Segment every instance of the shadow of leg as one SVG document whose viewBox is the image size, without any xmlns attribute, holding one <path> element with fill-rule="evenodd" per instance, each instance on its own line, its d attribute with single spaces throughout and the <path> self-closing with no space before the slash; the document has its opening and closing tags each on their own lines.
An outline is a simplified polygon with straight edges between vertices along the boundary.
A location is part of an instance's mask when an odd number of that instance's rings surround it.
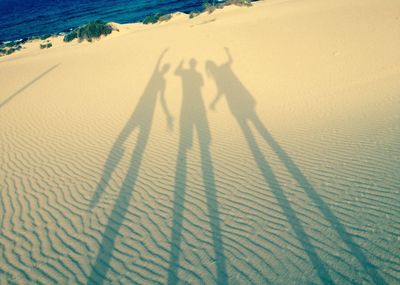
<svg viewBox="0 0 400 285">
<path fill-rule="evenodd" d="M 147 142 L 149 134 L 149 130 L 140 128 L 137 143 L 134 150 L 126 176 L 122 184 L 120 192 L 110 216 L 104 232 L 97 257 L 93 266 L 92 271 L 87 284 L 93 285 L 98 284 L 103 284 L 110 266 L 110 262 L 115 245 L 115 242 L 129 205 L 129 201 L 132 196 L 135 185 L 138 176 L 142 158 Z"/>
<path fill-rule="evenodd" d="M 217 284 L 223 285 L 228 284 L 228 278 L 226 268 L 226 262 L 224 252 L 224 248 L 222 238 L 220 223 L 220 218 L 217 199 L 216 194 L 216 190 L 214 174 L 212 161 L 209 149 L 208 142 L 202 144 L 202 140 L 200 137 L 201 145 L 201 151 L 202 167 L 203 177 L 207 199 L 207 203 L 210 221 L 211 228 L 213 239 L 214 250 L 215 254 L 217 271 Z"/>
<path fill-rule="evenodd" d="M 104 173 L 103 174 L 97 185 L 96 189 L 89 206 L 90 208 L 94 208 L 97 204 L 105 190 L 110 180 L 112 175 L 116 168 L 120 160 L 122 159 L 124 151 L 123 150 L 120 146 L 116 146 L 118 147 L 113 147 L 104 165 L 102 173 Z"/>
<path fill-rule="evenodd" d="M 180 123 L 180 142 L 176 169 L 172 232 L 171 250 L 168 277 L 168 284 L 176 284 L 178 280 L 177 272 L 179 268 L 179 261 L 180 245 L 182 238 L 183 206 L 186 183 L 187 167 L 187 149 L 192 146 L 193 134 L 194 129 L 197 129 L 200 146 L 202 170 L 207 200 L 207 205 L 210 218 L 210 222 L 215 253 L 217 277 L 217 284 L 228 284 L 225 261 L 222 242 L 218 207 L 216 199 L 216 189 L 211 157 L 209 150 L 210 136 L 206 112 L 203 101 L 201 89 L 204 83 L 202 76 L 196 69 L 197 62 L 193 57 L 189 62 L 189 68 L 183 68 L 183 60 L 178 66 L 175 71 L 176 75 L 181 77 L 182 81 L 182 99 Z"/>
<path fill-rule="evenodd" d="M 99 181 L 95 191 L 90 202 L 90 208 L 94 208 L 100 199 L 110 181 L 112 175 L 119 163 L 122 158 L 124 153 L 124 149 L 123 145 L 126 140 L 129 136 L 139 125 L 139 123 L 135 115 L 136 109 L 127 123 L 119 134 L 117 139 L 113 145 L 111 150 L 104 165 L 101 179 Z"/>
<path fill-rule="evenodd" d="M 364 254 L 362 250 L 353 240 L 350 234 L 346 230 L 344 225 L 342 224 L 329 207 L 322 199 L 302 172 L 296 165 L 286 152 L 284 151 L 272 136 L 257 116 L 255 116 L 253 120 L 254 125 L 258 131 L 275 152 L 280 159 L 308 196 L 316 205 L 324 216 L 331 224 L 333 229 L 335 229 L 339 236 L 351 251 L 354 257 L 356 257 L 358 261 L 371 278 L 375 284 L 387 284 L 376 269 L 376 267 L 370 263 L 368 259 Z"/>
<path fill-rule="evenodd" d="M 283 212 L 303 247 L 319 277 L 323 284 L 334 284 L 334 283 L 326 269 L 324 263 L 318 255 L 308 236 L 295 212 L 289 202 L 272 169 L 260 149 L 246 121 L 244 120 L 238 120 L 240 126 L 254 158 L 266 182 L 270 187 L 278 202 Z"/>
<path fill-rule="evenodd" d="M 171 250 L 169 262 L 168 279 L 168 284 L 170 285 L 178 283 L 178 276 L 180 248 L 182 237 L 182 224 L 183 220 L 184 200 L 186 181 L 187 171 L 186 164 L 187 148 L 180 143 L 176 166 L 175 186 L 174 191 L 173 210 L 172 231 L 171 246 Z"/>
</svg>

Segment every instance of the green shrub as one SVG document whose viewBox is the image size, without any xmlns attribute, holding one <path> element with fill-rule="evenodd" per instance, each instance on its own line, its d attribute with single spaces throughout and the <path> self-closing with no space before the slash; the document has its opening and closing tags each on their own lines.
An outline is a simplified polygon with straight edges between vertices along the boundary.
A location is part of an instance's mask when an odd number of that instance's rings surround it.
<svg viewBox="0 0 400 285">
<path fill-rule="evenodd" d="M 216 9 L 220 9 L 226 6 L 232 5 L 243 6 L 248 6 L 246 7 L 252 6 L 251 0 L 228 0 L 223 3 L 217 4 L 216 5 L 214 0 L 213 3 L 211 3 L 207 0 L 205 0 L 204 5 L 203 3 L 204 10 L 210 14 L 216 10 Z"/>
<path fill-rule="evenodd" d="M 246 7 L 252 6 L 251 0 L 227 0 L 225 3 L 225 5 L 231 5 L 244 6 L 248 6 Z"/>
<path fill-rule="evenodd" d="M 208 0 L 205 0 L 203 5 L 204 11 L 208 12 L 210 14 L 216 10 L 217 9 L 221 9 L 227 5 L 226 3 L 216 3 L 213 0 L 211 4 Z"/>
<path fill-rule="evenodd" d="M 159 17 L 159 22 L 168 21 L 172 18 L 172 15 L 170 14 L 166 14 Z"/>
<path fill-rule="evenodd" d="M 190 12 L 189 17 L 190 19 L 196 17 L 197 16 L 201 14 L 198 12 Z"/>
<path fill-rule="evenodd" d="M 150 15 L 144 18 L 146 19 L 143 20 L 143 24 L 152 24 L 157 23 L 159 19 L 162 15 L 161 13 L 155 13 L 157 14 Z"/>
<path fill-rule="evenodd" d="M 66 42 L 70 42 L 75 39 L 77 38 L 77 32 L 74 30 L 70 32 L 65 35 L 63 41 Z"/>
<path fill-rule="evenodd" d="M 40 44 L 40 48 L 43 49 L 52 47 L 52 43 L 48 42 L 49 43 Z"/>
<path fill-rule="evenodd" d="M 218 8 L 217 5 L 211 4 L 207 2 L 205 3 L 204 4 L 204 10 L 210 14 L 212 13 Z"/>
<path fill-rule="evenodd" d="M 89 22 L 88 24 L 81 26 L 74 30 L 64 36 L 64 42 L 69 42 L 77 38 L 79 42 L 86 40 L 90 42 L 94 39 L 101 37 L 103 35 L 108 35 L 112 33 L 113 29 L 111 25 L 100 20 L 96 20 L 96 21 Z"/>
<path fill-rule="evenodd" d="M 90 43 L 94 38 L 98 38 L 103 35 L 107 35 L 112 33 L 113 29 L 110 25 L 100 20 L 96 20 L 96 21 L 91 22 L 86 25 L 79 27 L 77 31 L 78 39 L 81 41 L 87 39 Z"/>
<path fill-rule="evenodd" d="M 147 16 L 143 21 L 143 24 L 153 24 L 158 22 L 167 21 L 171 19 L 172 17 L 172 15 L 170 14 L 159 13 L 155 13 L 155 14 Z"/>
<path fill-rule="evenodd" d="M 12 42 L 4 43 L 0 44 L 0 56 L 7 55 L 9 55 L 21 49 L 22 49 L 21 41 L 16 41 L 18 42 Z"/>
<path fill-rule="evenodd" d="M 9 55 L 15 52 L 17 49 L 13 47 L 12 47 L 8 49 L 7 49 L 5 54 L 8 55 Z"/>
</svg>

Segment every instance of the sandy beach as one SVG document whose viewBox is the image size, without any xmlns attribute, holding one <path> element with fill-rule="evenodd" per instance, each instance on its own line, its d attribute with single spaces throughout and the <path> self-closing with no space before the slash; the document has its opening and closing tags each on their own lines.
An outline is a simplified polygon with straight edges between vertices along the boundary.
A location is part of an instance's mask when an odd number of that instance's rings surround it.
<svg viewBox="0 0 400 285">
<path fill-rule="evenodd" d="M 115 24 L 119 31 L 92 43 L 64 43 L 61 37 L 52 38 L 53 48 L 41 50 L 38 42 L 28 43 L 25 49 L 0 59 L 0 284 L 400 284 L 400 3 L 396 0 L 266 0 L 255 2 L 251 8 L 231 6 L 194 17 L 179 12 L 169 21 L 152 25 L 136 24 Z"/>
</svg>

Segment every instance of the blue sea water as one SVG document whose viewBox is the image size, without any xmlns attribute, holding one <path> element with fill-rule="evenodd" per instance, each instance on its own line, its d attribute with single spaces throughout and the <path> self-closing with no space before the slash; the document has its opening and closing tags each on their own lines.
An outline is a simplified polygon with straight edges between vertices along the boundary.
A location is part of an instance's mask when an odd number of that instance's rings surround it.
<svg viewBox="0 0 400 285">
<path fill-rule="evenodd" d="M 64 32 L 93 20 L 99 19 L 121 23 L 139 22 L 149 15 L 159 12 L 171 13 L 176 11 L 187 12 L 201 10 L 203 6 L 204 0 L 100 0 L 0 0 L 0 42 L 5 41 L 16 40 L 30 37 Z"/>
</svg>

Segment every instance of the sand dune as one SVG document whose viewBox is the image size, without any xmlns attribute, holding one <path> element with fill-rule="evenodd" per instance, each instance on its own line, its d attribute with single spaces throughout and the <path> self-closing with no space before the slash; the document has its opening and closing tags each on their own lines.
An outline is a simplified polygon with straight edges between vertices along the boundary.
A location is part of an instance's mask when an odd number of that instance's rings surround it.
<svg viewBox="0 0 400 285">
<path fill-rule="evenodd" d="M 178 13 L 169 22 L 147 26 L 139 24 L 119 25 L 120 31 L 93 43 L 63 43 L 58 37 L 50 50 L 40 50 L 34 42 L 23 51 L 0 59 L 0 258 L 0 284 L 396 284 L 400 282 L 400 135 L 400 4 L 396 0 L 330 1 L 271 1 L 258 1 L 252 8 L 229 7 L 192 18 Z"/>
</svg>

